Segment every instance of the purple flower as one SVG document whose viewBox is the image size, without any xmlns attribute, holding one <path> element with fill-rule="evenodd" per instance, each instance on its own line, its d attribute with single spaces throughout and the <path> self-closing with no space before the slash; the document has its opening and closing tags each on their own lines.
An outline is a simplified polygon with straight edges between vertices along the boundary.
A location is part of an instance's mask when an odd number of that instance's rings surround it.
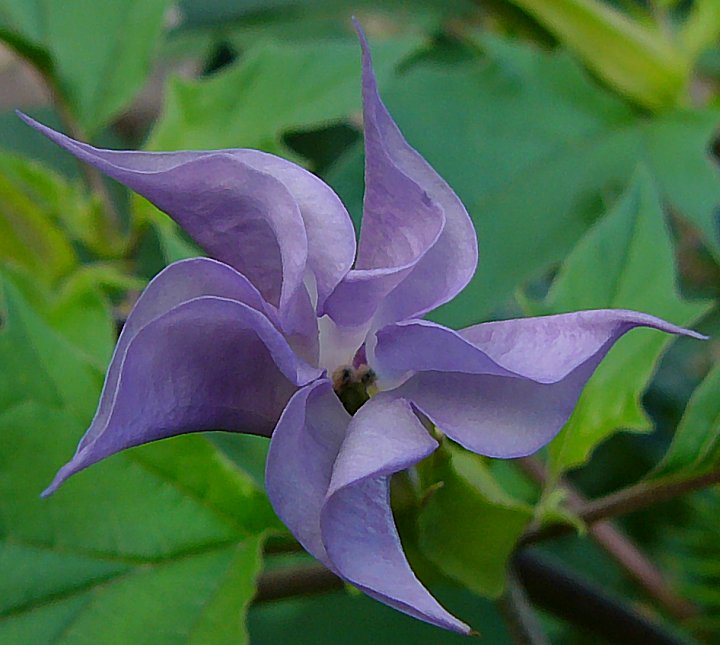
<svg viewBox="0 0 720 645">
<path fill-rule="evenodd" d="M 407 143 L 378 96 L 366 39 L 359 29 L 363 53 L 363 96 L 366 161 L 366 188 L 362 231 L 357 252 L 351 220 L 336 194 L 318 178 L 290 162 L 262 152 L 247 149 L 160 153 L 101 150 L 70 139 L 24 116 L 27 122 L 71 153 L 146 197 L 178 222 L 213 259 L 199 258 L 175 263 L 156 276 L 139 299 L 119 337 L 96 414 L 73 459 L 61 469 L 45 494 L 51 494 L 67 477 L 125 448 L 183 433 L 217 429 L 271 436 L 266 478 L 268 494 L 277 513 L 305 548 L 334 572 L 375 599 L 430 623 L 465 634 L 470 629 L 440 606 L 414 575 L 402 550 L 389 503 L 389 477 L 429 456 L 439 445 L 423 424 L 428 419 L 452 439 L 476 453 L 503 458 L 526 456 L 549 442 L 566 422 L 586 381 L 617 339 L 636 326 L 647 326 L 675 334 L 698 335 L 648 315 L 624 310 L 604 310 L 486 323 L 455 331 L 421 319 L 423 315 L 454 297 L 469 281 L 478 263 L 476 237 L 470 218 L 455 193 Z"/>
</svg>

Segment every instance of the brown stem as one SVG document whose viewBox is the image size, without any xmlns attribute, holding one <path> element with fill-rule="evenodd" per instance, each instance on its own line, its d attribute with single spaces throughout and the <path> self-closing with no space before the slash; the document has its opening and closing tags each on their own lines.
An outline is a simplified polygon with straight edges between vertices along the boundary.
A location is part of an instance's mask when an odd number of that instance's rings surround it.
<svg viewBox="0 0 720 645">
<path fill-rule="evenodd" d="M 340 590 L 345 586 L 343 581 L 321 564 L 310 564 L 290 568 L 286 567 L 264 572 L 259 578 L 254 603 L 261 603 L 293 597 L 324 593 Z"/>
<path fill-rule="evenodd" d="M 697 609 L 690 603 L 672 590 L 661 572 L 633 542 L 620 530 L 606 519 L 598 518 L 595 524 L 590 525 L 588 529 L 591 536 L 641 588 L 673 616 L 682 620 L 697 614 Z M 548 475 L 540 461 L 532 458 L 518 459 L 518 464 L 526 474 L 541 485 L 545 485 L 548 480 Z M 569 506 L 584 519 L 584 512 L 591 504 L 579 492 L 566 482 L 562 482 L 562 487 L 567 491 Z M 543 528 L 528 532 L 523 540 L 524 544 L 538 540 L 531 538 L 542 534 Z"/>
<path fill-rule="evenodd" d="M 599 499 L 588 502 L 580 514 L 581 518 L 588 523 L 592 523 L 607 518 L 626 514 L 639 510 L 656 503 L 666 501 L 707 487 L 720 482 L 720 470 L 683 479 L 670 478 L 653 482 L 642 482 Z"/>
<path fill-rule="evenodd" d="M 618 645 L 635 645 L 639 643 L 656 643 L 660 645 L 680 645 L 680 641 L 631 607 L 607 595 L 602 589 L 592 587 L 569 571 L 532 553 L 526 551 L 516 555 L 513 561 L 513 568 L 528 597 L 533 603 L 583 629 L 588 630 Z M 254 602 L 259 603 L 308 595 L 332 592 L 341 589 L 344 583 L 321 564 L 313 564 L 272 570 L 262 574 L 259 579 L 258 590 Z"/>
<path fill-rule="evenodd" d="M 59 116 L 70 137 L 83 141 L 87 141 L 88 137 L 81 125 L 76 120 L 64 96 L 50 70 L 36 67 L 48 89 Z M 103 181 L 101 173 L 91 166 L 77 160 L 78 165 L 88 187 L 100 198 L 103 208 L 107 215 L 108 223 L 112 231 L 119 233 L 121 228 L 119 215 L 110 196 L 106 186 Z"/>
<path fill-rule="evenodd" d="M 589 501 L 576 511 L 576 515 L 587 524 L 592 524 L 602 520 L 634 512 L 659 502 L 666 501 L 685 494 L 699 490 L 720 482 L 720 470 L 683 479 L 669 478 L 655 482 L 642 482 L 596 500 Z M 534 543 L 570 533 L 575 529 L 567 524 L 554 524 L 528 531 L 522 540 L 523 544 Z"/>
</svg>

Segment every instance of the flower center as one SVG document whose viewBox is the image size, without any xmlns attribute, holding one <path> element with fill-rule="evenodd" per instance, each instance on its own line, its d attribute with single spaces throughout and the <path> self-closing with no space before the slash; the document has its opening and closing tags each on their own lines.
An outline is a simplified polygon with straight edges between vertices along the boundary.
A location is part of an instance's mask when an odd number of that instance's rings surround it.
<svg viewBox="0 0 720 645">
<path fill-rule="evenodd" d="M 376 382 L 377 378 L 375 372 L 368 366 L 364 364 L 357 367 L 349 365 L 340 367 L 333 372 L 332 377 L 334 391 L 347 411 L 352 415 L 377 392 Z"/>
</svg>

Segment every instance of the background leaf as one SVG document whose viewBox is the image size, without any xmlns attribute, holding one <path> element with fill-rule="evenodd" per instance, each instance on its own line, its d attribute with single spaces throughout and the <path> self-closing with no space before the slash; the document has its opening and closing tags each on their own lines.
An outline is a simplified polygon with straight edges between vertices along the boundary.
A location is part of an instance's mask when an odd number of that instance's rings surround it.
<svg viewBox="0 0 720 645">
<path fill-rule="evenodd" d="M 318 127 L 345 119 L 352 111 L 360 109 L 360 55 L 357 43 L 350 39 L 297 44 L 291 46 L 268 42 L 251 49 L 238 63 L 205 80 L 187 81 L 177 78 L 170 84 L 165 109 L 151 136 L 147 147 L 154 150 L 205 149 L 236 147 L 256 148 L 288 157 L 296 156 L 283 143 L 281 137 L 284 132 Z M 379 43 L 373 47 L 375 69 L 380 83 L 387 79 L 399 61 L 418 45 L 416 38 Z"/>
<path fill-rule="evenodd" d="M 92 134 L 125 107 L 139 89 L 149 71 L 151 59 L 162 31 L 165 12 L 170 5 L 170 0 L 61 0 L 4 0 L 0 8 L 0 40 L 6 34 L 12 36 L 10 44 L 20 41 L 18 48 L 23 54 L 29 48 L 34 48 L 34 59 L 55 78 L 61 91 L 79 122 Z"/>
<path fill-rule="evenodd" d="M 74 249 L 56 224 L 61 210 L 65 209 L 69 212 L 84 209 L 83 199 L 64 181 L 38 166 L 11 155 L 0 155 L 0 262 L 27 269 L 49 286 L 77 266 L 78 259 Z"/>
<path fill-rule="evenodd" d="M 672 243 L 655 185 L 647 170 L 641 169 L 623 196 L 608 214 L 591 228 L 563 264 L 541 309 L 544 314 L 598 308 L 633 309 L 655 315 L 686 327 L 708 310 L 708 303 L 691 303 L 682 299 L 677 290 Z M 596 445 L 618 429 L 645 431 L 653 427 L 642 407 L 640 399 L 663 351 L 672 340 L 671 336 L 653 330 L 639 329 L 621 339 L 600 365 L 583 392 L 572 416 L 560 434 L 550 445 L 551 468 L 557 473 L 584 463 Z"/>
<path fill-rule="evenodd" d="M 507 565 L 516 541 L 532 518 L 532 507 L 514 499 L 502 490 L 480 458 L 446 441 L 443 449 L 437 452 L 421 467 L 423 488 L 428 489 L 428 497 L 419 514 L 418 523 L 418 544 L 423 555 L 446 575 L 483 596 L 497 598 L 504 589 Z"/>
<path fill-rule="evenodd" d="M 716 467 L 720 459 L 720 364 L 716 364 L 694 393 L 690 400 L 667 453 L 662 461 L 650 476 L 654 478 L 680 474 L 687 476 L 704 472 Z"/>
<path fill-rule="evenodd" d="M 135 642 L 140 643 L 221 643 L 246 641 L 241 616 L 254 591 L 254 579 L 259 566 L 259 550 L 265 529 L 278 526 L 266 497 L 202 436 L 192 435 L 126 452 L 78 475 L 48 501 L 38 497 L 59 466 L 68 459 L 94 411 L 102 373 L 36 314 L 11 282 L 4 280 L 5 323 L 0 334 L 0 361 L 3 365 L 0 387 L 0 562 L 3 571 L 0 599 L 0 642 L 21 643 Z"/>
</svg>

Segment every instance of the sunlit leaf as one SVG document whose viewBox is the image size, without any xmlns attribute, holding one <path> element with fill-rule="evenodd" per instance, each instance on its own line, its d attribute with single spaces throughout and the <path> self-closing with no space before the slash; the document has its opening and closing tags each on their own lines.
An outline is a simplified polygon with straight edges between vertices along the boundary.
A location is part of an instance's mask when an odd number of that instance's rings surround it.
<svg viewBox="0 0 720 645">
<path fill-rule="evenodd" d="M 644 107 L 660 109 L 677 104 L 686 86 L 690 71 L 690 63 L 685 53 L 665 31 L 654 25 L 642 24 L 601 0 L 509 0 L 535 18 L 601 77 L 618 90 Z"/>
<path fill-rule="evenodd" d="M 192 81 L 176 78 L 170 83 L 165 109 L 150 138 L 148 147 L 157 150 L 226 148 L 231 147 L 249 147 L 289 156 L 293 154 L 282 142 L 282 133 L 312 128 L 339 121 L 360 110 L 360 52 L 356 41 L 347 39 L 323 41 L 290 46 L 271 42 L 253 48 L 234 65 L 207 79 Z M 377 43 L 373 50 L 376 72 L 381 83 L 387 80 L 399 60 L 417 46 L 416 38 Z"/>
</svg>

